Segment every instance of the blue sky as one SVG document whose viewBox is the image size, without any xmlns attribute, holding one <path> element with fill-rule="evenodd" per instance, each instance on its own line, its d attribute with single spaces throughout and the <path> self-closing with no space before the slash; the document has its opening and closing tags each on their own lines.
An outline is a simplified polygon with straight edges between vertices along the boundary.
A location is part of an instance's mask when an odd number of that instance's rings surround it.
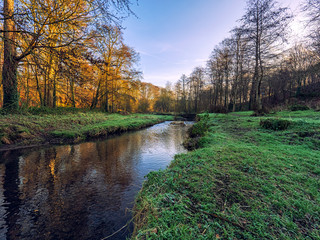
<svg viewBox="0 0 320 240">
<path fill-rule="evenodd" d="M 213 48 L 225 38 L 229 36 L 229 32 L 233 27 L 237 26 L 237 20 L 241 18 L 245 12 L 246 0 L 138 0 L 138 4 L 133 3 L 132 8 L 138 18 L 131 16 L 123 22 L 125 42 L 136 50 L 140 55 L 140 68 L 143 72 L 144 80 L 158 86 L 165 86 L 166 82 L 176 82 L 182 74 L 190 74 L 194 67 L 200 66 L 204 66 Z M 279 0 L 279 3 L 284 6 L 288 6 L 295 10 L 298 6 L 299 0 Z"/>
</svg>

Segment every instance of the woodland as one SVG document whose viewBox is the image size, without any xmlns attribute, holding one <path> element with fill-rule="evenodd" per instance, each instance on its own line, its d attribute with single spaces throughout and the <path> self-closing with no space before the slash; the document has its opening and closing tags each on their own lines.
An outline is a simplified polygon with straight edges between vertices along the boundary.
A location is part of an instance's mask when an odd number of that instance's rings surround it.
<svg viewBox="0 0 320 240">
<path fill-rule="evenodd" d="M 174 83 L 167 83 L 166 87 L 159 87 L 147 82 L 139 68 L 139 53 L 125 42 L 121 21 L 130 15 L 136 15 L 131 9 L 134 0 L 3 0 L 3 7 L 0 11 L 1 50 L 0 55 L 0 151 L 60 144 L 78 143 L 92 139 L 104 139 L 112 135 L 142 128 L 173 119 L 182 113 L 197 113 L 197 122 L 190 127 L 184 145 L 191 152 L 176 155 L 169 166 L 165 170 L 152 171 L 148 174 L 141 190 L 136 198 L 132 219 L 118 230 L 111 224 L 115 233 L 102 239 L 110 238 L 134 222 L 133 239 L 320 239 L 319 153 L 320 147 L 320 0 L 300 0 L 300 13 L 305 16 L 303 24 L 308 33 L 298 41 L 293 39 L 290 25 L 297 17 L 290 10 L 274 0 L 248 0 L 243 16 L 235 24 L 228 37 L 213 47 L 205 66 L 195 67 L 189 75 L 184 74 Z M 9 151 L 0 156 L 5 181 L 9 179 L 15 187 L 12 191 L 4 190 L 4 212 L 11 209 L 12 213 L 4 214 L 4 222 L 13 218 L 13 234 L 26 229 L 18 220 L 18 213 L 21 209 L 19 192 L 20 186 L 29 186 L 21 175 L 23 162 L 3 158 Z M 65 165 L 52 158 L 41 163 L 52 175 L 69 173 L 56 170 Z M 37 204 L 28 206 L 30 222 L 42 220 Z M 32 187 L 33 199 L 47 192 Z M 44 179 L 40 171 L 32 167 L 29 174 Z M 90 217 L 76 218 L 83 220 L 89 226 L 94 215 L 90 210 Z M 39 186 L 43 189 L 58 186 L 48 182 Z M 46 231 L 53 239 L 57 239 L 54 231 Z M 81 162 L 81 169 L 87 168 L 86 160 Z M 60 217 L 70 213 L 57 210 Z M 133 114 L 129 113 L 171 113 L 167 114 Z M 40 237 L 49 235 L 40 235 L 36 228 L 32 231 Z M 101 156 L 109 154 L 106 148 Z M 119 172 L 113 170 L 112 177 Z M 100 185 L 95 179 L 92 184 Z M 98 159 L 107 165 L 108 161 Z"/>
<path fill-rule="evenodd" d="M 175 84 L 170 83 L 164 88 L 143 82 L 143 74 L 139 69 L 139 55 L 132 46 L 126 45 L 120 20 L 133 13 L 130 8 L 131 0 L 25 0 L 5 0 L 1 14 L 1 36 L 2 40 L 1 51 L 1 81 L 0 104 L 3 112 L 14 112 L 32 107 L 45 107 L 49 108 L 66 107 L 93 109 L 100 109 L 107 112 L 183 112 L 196 113 L 205 111 L 214 112 L 224 112 L 244 110 L 254 110 L 262 112 L 269 108 L 282 104 L 289 104 L 307 99 L 314 99 L 320 96 L 320 14 L 320 0 L 301 0 L 301 10 L 307 18 L 304 23 L 309 32 L 303 41 L 295 42 L 290 39 L 288 25 L 295 17 L 290 10 L 282 6 L 273 0 L 249 0 L 243 16 L 230 32 L 230 36 L 213 48 L 206 65 L 194 68 L 190 75 L 183 74 Z"/>
</svg>

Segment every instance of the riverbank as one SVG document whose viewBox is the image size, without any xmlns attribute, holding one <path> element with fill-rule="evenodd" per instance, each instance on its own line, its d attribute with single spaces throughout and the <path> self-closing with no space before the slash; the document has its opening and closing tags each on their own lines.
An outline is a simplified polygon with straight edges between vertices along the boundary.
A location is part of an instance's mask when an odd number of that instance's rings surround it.
<svg viewBox="0 0 320 240">
<path fill-rule="evenodd" d="M 173 120 L 173 116 L 162 116 L 147 114 L 134 114 L 128 115 L 112 114 L 108 114 L 100 112 L 90 112 L 92 111 L 82 112 L 65 112 L 50 114 L 22 114 L 0 115 L 0 150 L 6 150 L 48 144 L 59 144 L 76 143 L 91 139 L 99 138 L 119 133 L 144 128 L 168 120 Z"/>
<path fill-rule="evenodd" d="M 320 113 L 313 111 L 298 111 L 294 112 L 281 112 L 263 117 L 252 117 L 250 112 L 231 113 L 226 115 L 220 114 L 210 114 L 207 133 L 198 142 L 200 148 L 186 154 L 177 155 L 167 170 L 148 173 L 148 180 L 144 183 L 143 188 L 137 197 L 135 209 L 135 231 L 131 239 L 320 239 Z"/>
</svg>

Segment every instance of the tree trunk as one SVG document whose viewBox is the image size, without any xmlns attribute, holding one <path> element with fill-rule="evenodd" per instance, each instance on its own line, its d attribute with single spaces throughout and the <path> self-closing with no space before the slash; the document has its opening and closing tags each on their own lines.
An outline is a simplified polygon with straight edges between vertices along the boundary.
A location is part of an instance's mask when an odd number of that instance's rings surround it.
<svg viewBox="0 0 320 240">
<path fill-rule="evenodd" d="M 105 82 L 105 90 L 104 88 L 105 94 L 105 101 L 104 108 L 105 112 L 109 112 L 109 98 L 108 94 L 109 96 L 108 89 L 108 76 L 110 69 L 109 71 L 109 67 L 107 67 L 106 77 Z"/>
<path fill-rule="evenodd" d="M 106 94 L 105 103 L 105 109 L 104 107 L 105 112 L 109 112 L 109 103 L 108 92 L 104 93 Z"/>
<path fill-rule="evenodd" d="M 42 94 L 39 82 L 38 76 L 39 75 L 35 74 L 36 86 L 37 91 L 39 96 L 40 101 L 40 105 L 41 107 L 44 106 Z M 35 66 L 35 68 L 34 72 L 36 73 L 37 71 L 37 66 Z"/>
<path fill-rule="evenodd" d="M 57 94 L 56 87 L 57 89 L 56 83 L 57 85 L 56 81 L 56 77 L 54 77 L 53 82 L 53 86 L 52 101 L 52 107 L 55 108 L 56 108 L 57 102 Z"/>
<path fill-rule="evenodd" d="M 3 10 L 4 16 L 4 25 L 3 23 L 4 29 L 4 59 L 2 72 L 3 90 L 3 108 L 9 111 L 14 111 L 18 109 L 19 97 L 17 85 L 17 76 L 18 62 L 16 59 L 15 33 L 15 27 L 13 19 L 14 5 L 14 0 L 4 0 L 4 6 Z"/>
<path fill-rule="evenodd" d="M 74 79 L 72 78 L 70 82 L 71 99 L 72 108 L 73 107 L 75 108 L 76 107 L 75 100 L 75 94 L 74 83 Z"/>
<path fill-rule="evenodd" d="M 101 78 L 98 83 L 98 86 L 94 97 L 93 98 L 90 108 L 91 109 L 95 109 L 98 102 L 98 101 L 100 94 Z"/>
</svg>

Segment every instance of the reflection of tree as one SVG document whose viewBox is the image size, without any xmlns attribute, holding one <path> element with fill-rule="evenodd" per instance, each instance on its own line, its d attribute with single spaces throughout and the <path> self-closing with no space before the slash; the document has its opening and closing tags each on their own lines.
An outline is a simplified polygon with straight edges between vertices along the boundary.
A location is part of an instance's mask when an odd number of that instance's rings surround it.
<svg viewBox="0 0 320 240">
<path fill-rule="evenodd" d="M 24 180 L 21 190 L 24 196 L 24 207 L 27 214 L 21 217 L 25 219 L 30 218 L 25 224 L 26 234 L 31 232 L 31 239 L 61 239 L 68 238 L 73 235 L 76 237 L 86 233 L 86 216 L 87 214 L 86 197 L 89 193 L 84 192 L 79 195 L 81 187 L 78 182 L 80 182 L 82 171 L 78 164 L 74 164 L 73 157 L 75 154 L 75 147 L 66 146 L 48 149 L 32 153 L 24 157 L 23 162 L 24 162 L 21 175 Z M 41 236 L 32 230 L 41 230 Z"/>
<path fill-rule="evenodd" d="M 22 236 L 33 239 L 42 238 L 51 239 L 60 238 L 83 238 L 93 236 L 97 234 L 96 230 L 91 228 L 98 224 L 106 225 L 105 221 L 110 221 L 110 217 L 108 211 L 113 211 L 117 212 L 121 208 L 123 191 L 130 185 L 132 180 L 131 176 L 130 157 L 122 157 L 125 151 L 129 142 L 122 138 L 121 142 L 111 139 L 107 142 L 95 143 L 86 143 L 75 146 L 66 146 L 47 149 L 37 152 L 33 152 L 23 157 L 20 163 L 21 167 L 21 176 L 22 182 L 21 186 L 22 198 L 24 202 L 22 209 L 24 216 L 20 215 L 21 221 L 24 222 L 24 230 Z M 35 229 L 45 229 L 40 236 L 32 231 Z M 124 217 L 124 212 L 116 218 Z M 110 222 L 115 222 L 114 219 Z"/>
<path fill-rule="evenodd" d="M 126 207 L 132 207 L 135 195 L 141 182 L 136 180 L 141 173 L 137 167 L 147 168 L 141 165 L 141 158 L 152 151 L 173 152 L 182 141 L 181 129 L 172 127 L 168 129 L 161 125 L 143 131 L 128 134 L 102 142 L 94 143 L 85 143 L 73 146 L 61 146 L 24 154 L 19 161 L 17 157 L 6 167 L 4 188 L 9 190 L 5 193 L 5 197 L 12 207 L 6 219 L 10 236 L 15 236 L 19 231 L 20 237 L 14 239 L 93 239 L 108 235 L 119 229 L 130 218 L 126 212 Z M 16 184 L 8 186 L 9 179 Z M 11 174 L 12 168 L 16 171 Z"/>
<path fill-rule="evenodd" d="M 132 160 L 136 154 L 136 152 L 139 152 L 139 143 L 141 142 L 139 134 L 128 134 L 130 135 L 122 136 L 117 138 L 109 139 L 107 144 L 104 142 L 97 143 L 97 152 L 99 156 L 103 170 L 105 174 L 105 179 L 106 183 L 108 183 L 106 187 L 115 186 L 119 185 L 123 189 L 127 187 L 132 181 L 132 171 L 134 162 Z"/>
<path fill-rule="evenodd" d="M 4 190 L 3 185 L 5 173 L 5 165 L 0 163 L 0 239 L 6 239 L 6 230 L 7 232 L 5 218 L 6 213 L 6 209 L 4 205 L 5 201 L 4 196 Z M 3 159 L 1 155 L 1 152 L 0 155 L 0 159 Z"/>
<path fill-rule="evenodd" d="M 16 239 L 16 236 L 19 236 L 21 226 L 18 222 L 19 212 L 19 208 L 21 203 L 20 199 L 19 186 L 19 166 L 18 155 L 14 154 L 9 154 L 9 156 L 5 156 L 10 160 L 5 163 L 5 169 L 3 181 L 3 195 L 6 200 L 6 213 L 5 217 L 4 217 L 7 229 L 7 236 L 6 236 L 8 240 L 12 239 Z"/>
</svg>

